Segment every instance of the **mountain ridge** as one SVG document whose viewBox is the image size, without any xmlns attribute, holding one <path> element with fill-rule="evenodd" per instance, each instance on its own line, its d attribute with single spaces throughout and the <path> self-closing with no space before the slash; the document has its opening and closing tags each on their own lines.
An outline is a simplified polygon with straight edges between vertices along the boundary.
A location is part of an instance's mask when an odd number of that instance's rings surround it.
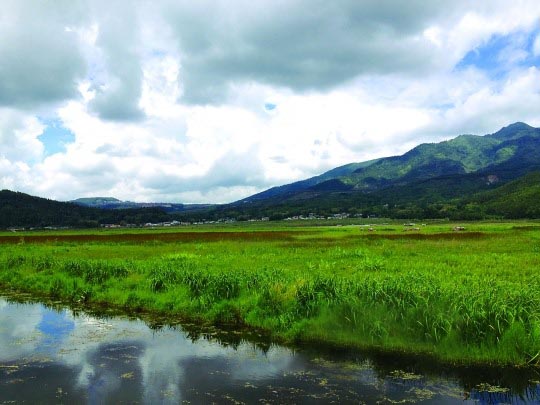
<svg viewBox="0 0 540 405">
<path fill-rule="evenodd" d="M 334 172 L 337 168 L 305 180 L 272 188 L 237 202 L 251 202 L 268 198 L 286 198 L 308 190 L 314 186 L 321 190 L 321 184 L 332 179 L 332 188 L 337 188 L 336 179 L 352 190 L 371 192 L 394 186 L 399 186 L 440 176 L 481 172 L 500 165 L 499 169 L 510 165 L 515 171 L 520 165 L 511 159 L 519 152 L 519 159 L 525 158 L 528 165 L 534 165 L 536 155 L 540 156 L 540 129 L 521 122 L 517 122 L 504 127 L 494 133 L 481 136 L 467 134 L 437 143 L 422 143 L 401 155 L 382 158 L 340 166 L 353 170 Z M 520 176 L 529 170 L 521 164 Z M 534 158 L 526 157 L 533 152 Z M 517 176 L 508 176 L 510 181 Z"/>
<path fill-rule="evenodd" d="M 184 211 L 212 206 L 214 204 L 194 204 L 174 203 L 152 202 L 139 202 L 123 201 L 113 197 L 82 197 L 68 202 L 82 206 L 109 210 L 130 209 L 153 208 L 159 208 L 169 213 Z"/>
<path fill-rule="evenodd" d="M 402 155 L 343 165 L 311 178 L 271 188 L 236 202 L 220 205 L 178 205 L 164 212 L 176 204 L 162 203 L 137 203 L 123 202 L 112 197 L 78 198 L 79 204 L 62 203 L 3 190 L 0 194 L 0 227 L 17 225 L 38 226 L 67 224 L 71 226 L 95 226 L 106 223 L 140 223 L 173 220 L 193 222 L 229 219 L 245 220 L 259 218 L 282 219 L 301 215 L 312 217 L 330 216 L 340 213 L 356 216 L 382 216 L 392 218 L 433 218 L 472 219 L 540 217 L 540 129 L 519 122 L 507 126 L 494 133 L 485 135 L 461 135 L 439 143 L 421 144 Z M 100 208 L 84 206 L 80 202 L 101 204 Z"/>
</svg>

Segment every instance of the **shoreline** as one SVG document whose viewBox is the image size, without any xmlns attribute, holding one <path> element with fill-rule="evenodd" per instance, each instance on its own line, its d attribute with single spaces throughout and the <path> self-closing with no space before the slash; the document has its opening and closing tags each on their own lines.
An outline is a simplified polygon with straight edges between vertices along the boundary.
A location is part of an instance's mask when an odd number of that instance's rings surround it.
<svg viewBox="0 0 540 405">
<path fill-rule="evenodd" d="M 105 319 L 112 317 L 123 317 L 140 320 L 152 328 L 178 325 L 182 330 L 199 333 L 203 336 L 210 330 L 214 333 L 218 330 L 218 340 L 220 340 L 219 331 L 229 332 L 233 331 L 239 337 L 257 345 L 279 345 L 294 350 L 321 353 L 350 353 L 357 354 L 370 358 L 374 356 L 390 358 L 398 363 L 412 362 L 422 367 L 426 365 L 436 369 L 477 369 L 488 370 L 501 369 L 523 371 L 540 372 L 540 364 L 516 364 L 485 360 L 473 361 L 467 358 L 442 358 L 431 352 L 419 350 L 408 350 L 404 348 L 386 347 L 379 345 L 374 346 L 356 343 L 342 344 L 331 339 L 326 340 L 308 336 L 301 339 L 288 339 L 278 334 L 274 334 L 269 330 L 252 326 L 245 323 L 213 323 L 201 317 L 190 317 L 183 314 L 169 313 L 158 310 L 146 309 L 136 309 L 104 302 L 74 302 L 61 297 L 53 297 L 47 294 L 16 289 L 0 284 L 0 298 L 5 298 L 8 302 L 27 303 L 35 303 L 76 312 L 81 311 L 88 315 Z"/>
</svg>

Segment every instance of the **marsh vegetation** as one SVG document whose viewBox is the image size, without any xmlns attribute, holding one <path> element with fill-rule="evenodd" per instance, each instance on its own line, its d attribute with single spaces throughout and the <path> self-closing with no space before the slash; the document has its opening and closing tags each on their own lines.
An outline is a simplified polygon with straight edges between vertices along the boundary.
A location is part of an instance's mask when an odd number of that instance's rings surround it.
<svg viewBox="0 0 540 405">
<path fill-rule="evenodd" d="M 465 231 L 452 232 L 452 224 L 432 224 L 406 233 L 400 224 L 377 225 L 371 233 L 364 226 L 304 227 L 280 224 L 180 230 L 126 231 L 88 231 L 3 235 L 0 253 L 0 283 L 1 287 L 88 305 L 106 305 L 133 311 L 153 312 L 204 323 L 239 325 L 264 331 L 277 341 L 363 348 L 425 354 L 446 362 L 536 365 L 540 362 L 540 226 L 533 223 L 468 223 Z"/>
</svg>

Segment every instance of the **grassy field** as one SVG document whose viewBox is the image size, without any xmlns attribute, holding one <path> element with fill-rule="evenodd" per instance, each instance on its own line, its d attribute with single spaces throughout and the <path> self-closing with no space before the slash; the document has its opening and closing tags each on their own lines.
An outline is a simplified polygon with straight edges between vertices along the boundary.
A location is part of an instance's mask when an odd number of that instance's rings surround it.
<svg viewBox="0 0 540 405">
<path fill-rule="evenodd" d="M 287 223 L 283 222 L 156 230 L 59 231 L 0 234 L 0 286 L 72 302 L 116 306 L 131 311 L 150 311 L 202 322 L 237 324 L 264 329 L 283 342 L 305 342 L 430 354 L 444 361 L 466 363 L 521 364 L 540 364 L 540 223 L 474 223 L 465 225 L 466 231 L 452 232 L 453 224 L 433 222 L 406 233 L 402 224 L 376 224 L 371 231 L 365 226 L 311 226 L 307 223 Z"/>
</svg>

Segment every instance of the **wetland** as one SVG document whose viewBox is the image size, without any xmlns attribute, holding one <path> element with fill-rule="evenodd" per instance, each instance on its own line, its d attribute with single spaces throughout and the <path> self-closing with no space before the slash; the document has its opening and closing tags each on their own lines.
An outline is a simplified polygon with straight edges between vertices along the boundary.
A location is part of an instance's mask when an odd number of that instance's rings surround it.
<svg viewBox="0 0 540 405">
<path fill-rule="evenodd" d="M 111 312 L 92 313 L 66 307 L 58 302 L 39 303 L 26 295 L 13 294 L 0 296 L 0 403 L 65 403 L 232 403 L 434 403 L 519 403 L 540 401 L 539 375 L 534 370 L 479 367 L 437 367 L 423 359 L 346 350 L 316 350 L 312 348 L 294 348 L 277 345 L 258 333 L 190 324 L 169 324 Z"/>
<path fill-rule="evenodd" d="M 163 229 L 75 230 L 0 234 L 0 291 L 4 292 L 2 331 L 7 347 L 1 360 L 5 394 L 18 384 L 31 383 L 21 373 L 31 365 L 34 381 L 38 369 L 62 365 L 45 373 L 73 383 L 59 385 L 55 395 L 78 395 L 91 401 L 92 391 L 116 401 L 115 395 L 136 395 L 150 402 L 159 397 L 166 401 L 169 384 L 173 400 L 203 401 L 187 392 L 197 375 L 184 364 L 200 364 L 204 373 L 225 372 L 224 368 L 208 371 L 199 359 L 179 359 L 169 367 L 175 381 L 156 382 L 160 392 L 146 393 L 144 379 L 160 378 L 158 368 L 151 377 L 141 370 L 141 357 L 151 345 L 146 338 L 161 340 L 164 352 L 198 353 L 199 347 L 214 347 L 221 358 L 235 358 L 228 372 L 236 372 L 246 351 L 262 365 L 253 367 L 271 371 L 274 357 L 302 367 L 281 370 L 260 384 L 248 379 L 223 382 L 223 389 L 212 386 L 202 391 L 228 396 L 234 388 L 239 401 L 252 401 L 245 389 L 256 385 L 256 397 L 280 403 L 280 389 L 266 391 L 286 374 L 285 391 L 298 388 L 296 371 L 320 375 L 308 381 L 295 402 L 308 401 L 310 393 L 360 402 L 388 398 L 402 398 L 411 390 L 420 395 L 424 389 L 435 392 L 422 400 L 459 400 L 486 395 L 510 395 L 510 402 L 537 398 L 537 374 L 540 357 L 540 228 L 536 222 L 503 222 L 495 223 L 466 223 L 463 231 L 453 232 L 454 223 L 430 223 L 411 232 L 398 223 L 353 224 L 342 226 L 308 226 L 297 223 L 279 223 Z M 79 348 L 81 341 L 99 341 L 83 356 L 94 361 L 89 375 L 80 363 L 72 370 L 54 356 Z M 114 394 L 103 376 L 103 392 L 81 376 L 97 375 L 100 363 L 115 371 L 109 376 L 115 387 L 134 385 L 123 394 Z M 347 372 L 354 381 L 334 397 L 326 391 L 335 385 L 323 365 L 344 371 L 337 379 L 346 381 Z M 135 369 L 107 362 L 107 351 L 116 348 L 132 358 Z M 100 338 L 104 324 L 138 336 L 134 345 L 122 336 Z M 370 390 L 353 388 L 366 378 L 378 387 L 370 398 L 361 396 Z M 453 394 L 441 394 L 432 381 L 443 381 Z M 33 298 L 30 303 L 13 300 L 13 293 Z M 26 348 L 20 358 L 10 357 L 14 348 Z M 392 397 L 396 384 L 407 387 Z M 59 308 L 49 306 L 51 300 L 63 304 Z M 35 364 L 36 355 L 48 361 Z M 346 397 L 351 390 L 360 396 Z M 84 338 L 72 339 L 79 332 Z"/>
</svg>

